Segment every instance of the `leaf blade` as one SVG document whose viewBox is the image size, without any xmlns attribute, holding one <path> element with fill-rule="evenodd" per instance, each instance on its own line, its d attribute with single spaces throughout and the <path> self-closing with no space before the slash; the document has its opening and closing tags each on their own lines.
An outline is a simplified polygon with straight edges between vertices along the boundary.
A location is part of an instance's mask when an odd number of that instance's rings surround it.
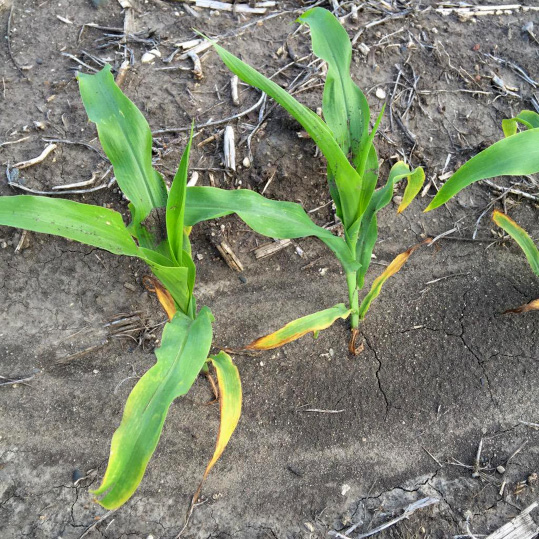
<svg viewBox="0 0 539 539">
<path fill-rule="evenodd" d="M 353 81 L 350 75 L 350 67 L 352 55 L 352 48 L 348 34 L 335 16 L 330 11 L 316 7 L 307 11 L 299 17 L 298 21 L 309 25 L 311 32 L 312 48 L 315 55 L 327 62 L 328 67 L 323 96 L 323 111 L 325 120 L 332 131 L 336 140 L 344 154 L 352 153 L 352 162 L 358 156 L 360 148 L 368 135 L 368 125 L 370 114 L 368 103 L 363 93 Z"/>
<path fill-rule="evenodd" d="M 359 230 L 359 235 L 356 250 L 357 261 L 360 265 L 357 275 L 358 288 L 361 289 L 364 284 L 364 278 L 371 262 L 371 257 L 376 241 L 378 232 L 377 225 L 377 213 L 391 202 L 395 183 L 407 177 L 408 181 L 402 201 L 397 212 L 402 212 L 416 196 L 424 182 L 425 175 L 423 170 L 420 166 L 411 172 L 409 168 L 404 162 L 399 161 L 392 166 L 387 183 L 373 194 L 365 211 L 361 219 Z"/>
<path fill-rule="evenodd" d="M 152 167 L 152 136 L 147 122 L 141 112 L 123 93 L 115 83 L 108 64 L 99 72 L 94 75 L 78 74 L 81 97 L 90 120 L 96 124 L 101 144 L 107 156 L 113 165 L 116 179 L 121 190 L 132 203 L 135 209 L 133 218 L 135 229 L 146 218 L 152 209 L 166 206 L 167 197 L 166 187 L 162 178 Z M 144 230 L 137 230 L 137 235 L 144 235 Z"/>
<path fill-rule="evenodd" d="M 97 500 L 104 508 L 113 509 L 121 506 L 133 495 L 142 479 L 148 463 L 157 445 L 169 407 L 174 399 L 186 393 L 192 385 L 205 362 L 211 345 L 212 334 L 211 325 L 213 318 L 209 309 L 203 307 L 195 321 L 179 312 L 164 328 L 161 348 L 156 350 L 157 363 L 137 382 L 126 403 L 121 424 L 113 435 L 108 466 L 101 484 L 92 494 L 103 497 Z"/>
<path fill-rule="evenodd" d="M 327 159 L 329 168 L 341 195 L 339 202 L 341 206 L 339 215 L 347 228 L 356 221 L 360 214 L 359 202 L 359 191 L 358 187 L 361 183 L 361 179 L 350 163 L 333 137 L 333 133 L 326 123 L 322 120 L 312 111 L 300 103 L 277 84 L 265 77 L 250 66 L 217 44 L 212 42 L 213 46 L 227 67 L 245 82 L 265 92 L 290 113 L 306 130 Z"/>
<path fill-rule="evenodd" d="M 101 207 L 84 204 L 64 199 L 57 199 L 27 195 L 0 197 L 0 225 L 15 227 L 37 232 L 60 236 L 118 254 L 130 256 L 139 256 L 139 251 L 137 246 L 127 229 L 120 214 L 116 211 Z"/>
<path fill-rule="evenodd" d="M 351 314 L 351 310 L 341 303 L 329 308 L 295 320 L 287 324 L 275 332 L 259 338 L 248 344 L 245 348 L 247 350 L 268 350 L 276 348 L 300 338 L 308 333 L 316 333 L 331 326 L 339 318 L 345 319 Z"/>
<path fill-rule="evenodd" d="M 356 269 L 357 265 L 344 241 L 327 230 L 314 224 L 299 204 L 267 199 L 253 191 L 242 189 L 232 191 L 209 187 L 188 187 L 185 220 L 186 225 L 192 226 L 202 221 L 216 218 L 235 213 L 250 227 L 256 232 L 269 237 L 283 239 L 291 239 L 309 236 L 316 236 L 331 249 L 346 268 Z"/>
<path fill-rule="evenodd" d="M 176 174 L 173 180 L 167 201 L 166 218 L 166 222 L 167 236 L 171 252 L 177 262 L 181 262 L 182 258 L 184 231 L 184 219 L 187 182 L 188 166 L 193 133 L 193 128 L 191 131 L 188 142 L 184 151 Z"/>
<path fill-rule="evenodd" d="M 498 210 L 495 210 L 492 216 L 493 221 L 513 238 L 518 244 L 524 253 L 533 272 L 539 277 L 539 250 L 527 232 L 512 219 Z"/>
<path fill-rule="evenodd" d="M 451 198 L 463 189 L 474 182 L 496 176 L 533 174 L 539 171 L 539 129 L 536 128 L 514 134 L 495 143 L 472 158 L 459 168 L 446 182 L 425 210 L 426 213 L 444 204 Z"/>
</svg>

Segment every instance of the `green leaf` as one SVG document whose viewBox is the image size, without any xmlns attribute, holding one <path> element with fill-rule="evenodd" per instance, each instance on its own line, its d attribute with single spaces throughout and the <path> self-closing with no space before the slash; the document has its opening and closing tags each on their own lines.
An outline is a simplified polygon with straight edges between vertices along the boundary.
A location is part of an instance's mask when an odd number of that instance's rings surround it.
<svg viewBox="0 0 539 539">
<path fill-rule="evenodd" d="M 184 151 L 176 174 L 173 181 L 168 197 L 166 213 L 166 221 L 167 235 L 171 253 L 177 262 L 181 261 L 183 256 L 184 222 L 185 202 L 189 159 L 193 130 L 192 128 L 188 143 Z"/>
<path fill-rule="evenodd" d="M 153 208 L 160 208 L 166 206 L 167 196 L 166 187 L 162 178 L 152 167 L 152 136 L 147 121 L 135 105 L 126 97 L 115 83 L 108 65 L 94 75 L 78 74 L 79 86 L 84 105 L 91 121 L 96 123 L 100 141 L 103 148 L 114 168 L 114 173 L 120 189 L 133 204 L 133 225 L 137 237 L 143 247 L 152 247 L 152 241 L 149 234 L 141 224 Z"/>
<path fill-rule="evenodd" d="M 359 290 L 363 287 L 365 275 L 370 265 L 372 252 L 377 238 L 377 219 L 376 214 L 392 200 L 394 184 L 406 177 L 408 181 L 405 191 L 402 202 L 398 210 L 399 213 L 405 209 L 417 194 L 423 185 L 425 176 L 423 170 L 420 166 L 411 172 L 409 168 L 404 162 L 400 161 L 392 166 L 388 179 L 384 187 L 375 192 L 371 198 L 367 209 L 363 215 L 361 221 L 359 233 L 359 237 L 356 249 L 357 260 L 360 265 L 357 275 L 357 282 Z"/>
<path fill-rule="evenodd" d="M 534 128 L 513 135 L 499 141 L 475 156 L 459 168 L 446 182 L 428 206 L 425 211 L 429 211 L 444 204 L 461 190 L 476 181 L 497 176 L 512 175 L 525 175 L 539 172 L 539 128 Z"/>
<path fill-rule="evenodd" d="M 499 211 L 495 210 L 492 217 L 493 221 L 512 237 L 518 244 L 524 252 L 533 272 L 539 277 L 539 250 L 528 233 L 513 220 L 506 215 Z"/>
<path fill-rule="evenodd" d="M 241 79 L 265 92 L 287 110 L 306 130 L 327 159 L 329 170 L 328 174 L 335 182 L 340 194 L 340 198 L 335 200 L 337 207 L 337 213 L 342 220 L 346 228 L 356 221 L 361 214 L 362 210 L 359 206 L 359 190 L 361 183 L 361 178 L 354 169 L 334 138 L 331 130 L 326 123 L 322 120 L 312 111 L 300 103 L 283 89 L 275 83 L 264 76 L 212 41 L 212 44 L 227 67 Z"/>
<path fill-rule="evenodd" d="M 529 128 L 539 128 L 539 114 L 533 111 L 525 110 L 520 112 L 520 114 L 514 118 L 508 119 L 502 121 L 502 127 L 505 138 L 516 134 L 517 130 L 517 124 L 520 123 Z"/>
<path fill-rule="evenodd" d="M 115 211 L 101 207 L 84 204 L 69 200 L 23 195 L 0 197 L 0 225 L 9 226 L 37 232 L 60 236 L 118 254 L 130 256 L 139 256 L 139 251 L 137 246 L 127 229 L 120 214 Z"/>
<path fill-rule="evenodd" d="M 352 311 L 342 303 L 335 306 L 295 320 L 287 324 L 277 331 L 255 340 L 245 347 L 246 350 L 268 350 L 276 348 L 298 339 L 308 333 L 312 332 L 316 337 L 318 332 L 331 326 L 339 318 L 346 319 Z"/>
<path fill-rule="evenodd" d="M 368 103 L 363 93 L 353 81 L 350 75 L 350 68 L 352 53 L 351 43 L 347 33 L 334 15 L 323 8 L 316 7 L 309 10 L 299 17 L 298 21 L 309 25 L 311 30 L 312 48 L 315 55 L 327 62 L 328 68 L 323 97 L 323 109 L 324 119 L 331 129 L 338 144 L 346 156 L 351 152 L 353 163 L 359 156 L 359 151 L 368 136 L 368 126 L 370 115 Z"/>
<path fill-rule="evenodd" d="M 384 283 L 401 269 L 412 253 L 424 244 L 432 242 L 433 241 L 429 239 L 413 246 L 403 253 L 400 254 L 395 258 L 381 275 L 375 279 L 368 294 L 364 298 L 359 307 L 359 319 L 363 320 L 371 304 L 378 296 Z"/>
<path fill-rule="evenodd" d="M 166 324 L 163 333 L 161 347 L 156 350 L 157 363 L 137 382 L 126 403 L 122 420 L 112 439 L 109 461 L 107 469 L 100 487 L 92 493 L 99 497 L 98 502 L 108 510 L 118 508 L 132 496 L 141 481 L 148 463 L 158 443 L 169 407 L 175 398 L 186 393 L 190 389 L 206 360 L 211 345 L 213 316 L 208 308 L 203 308 L 194 321 L 178 311 L 171 322 Z"/>
<path fill-rule="evenodd" d="M 201 221 L 212 219 L 235 213 L 250 227 L 257 233 L 273 238 L 284 239 L 290 239 L 311 236 L 317 237 L 327 245 L 335 254 L 345 269 L 353 270 L 357 269 L 357 265 L 344 241 L 327 230 L 314 224 L 299 204 L 288 202 L 269 200 L 255 192 L 243 189 L 237 190 L 225 190 L 209 187 L 188 187 L 185 220 L 185 225 L 192 226 Z"/>
</svg>

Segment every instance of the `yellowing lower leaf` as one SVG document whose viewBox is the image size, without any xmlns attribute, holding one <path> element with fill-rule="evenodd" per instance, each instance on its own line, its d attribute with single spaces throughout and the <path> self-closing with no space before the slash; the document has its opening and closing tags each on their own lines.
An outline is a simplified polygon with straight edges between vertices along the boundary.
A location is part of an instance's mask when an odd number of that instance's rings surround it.
<svg viewBox="0 0 539 539">
<path fill-rule="evenodd" d="M 300 318 L 289 323 L 282 328 L 275 332 L 255 340 L 244 348 L 248 350 L 267 350 L 279 347 L 283 345 L 298 339 L 308 333 L 312 332 L 316 334 L 321 330 L 328 328 L 339 318 L 346 319 L 352 311 L 343 304 L 338 304 L 331 308 Z"/>
<path fill-rule="evenodd" d="M 411 254 L 421 246 L 432 242 L 431 238 L 413 246 L 406 251 L 400 254 L 393 260 L 382 274 L 375 279 L 368 294 L 363 300 L 359 308 L 359 319 L 362 320 L 365 316 L 372 302 L 379 294 L 383 285 L 387 280 L 390 277 L 397 273 L 401 269 L 408 259 Z"/>
<path fill-rule="evenodd" d="M 240 419 L 242 403 L 242 391 L 239 373 L 237 368 L 233 363 L 231 357 L 222 351 L 217 355 L 209 358 L 212 362 L 216 370 L 219 389 L 220 415 L 220 426 L 215 450 L 212 458 L 207 466 L 202 480 L 193 499 L 194 504 L 200 494 L 203 483 L 214 465 L 220 457 L 227 445 Z"/>
<path fill-rule="evenodd" d="M 530 311 L 539 310 L 539 298 L 537 298 L 537 299 L 513 309 L 506 310 L 503 314 L 510 314 L 508 313 L 516 314 L 525 313 Z"/>
<path fill-rule="evenodd" d="M 158 280 L 150 276 L 146 276 L 143 281 L 146 288 L 149 292 L 155 293 L 161 305 L 164 309 L 167 314 L 169 321 L 173 318 L 177 310 L 174 300 L 169 292 L 163 286 Z"/>
</svg>

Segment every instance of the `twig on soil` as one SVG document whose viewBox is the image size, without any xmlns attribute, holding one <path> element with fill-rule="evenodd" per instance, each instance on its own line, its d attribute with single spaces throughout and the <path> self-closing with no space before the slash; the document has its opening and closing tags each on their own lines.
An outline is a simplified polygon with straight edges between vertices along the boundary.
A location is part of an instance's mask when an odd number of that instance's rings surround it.
<svg viewBox="0 0 539 539">
<path fill-rule="evenodd" d="M 50 143 L 59 143 L 71 145 L 78 145 L 83 146 L 97 153 L 103 160 L 108 161 L 108 158 L 103 154 L 101 150 L 95 147 L 88 143 L 80 141 L 73 141 L 66 139 L 47 138 L 43 138 L 42 141 Z"/>
<path fill-rule="evenodd" d="M 40 155 L 32 159 L 26 161 L 22 161 L 18 163 L 16 163 L 13 167 L 21 170 L 40 163 L 44 161 L 51 152 L 56 149 L 57 145 L 51 142 L 42 152 Z"/>
<path fill-rule="evenodd" d="M 523 442 L 507 460 L 506 463 L 506 467 L 515 456 L 524 448 L 528 441 L 529 440 L 527 440 Z"/>
<path fill-rule="evenodd" d="M 432 453 L 428 451 L 425 447 L 422 447 L 422 448 L 427 454 L 429 456 L 435 461 L 437 465 L 441 468 L 443 467 L 443 464 L 438 461 L 433 455 Z"/>
<path fill-rule="evenodd" d="M 355 539 L 363 539 L 372 536 L 396 524 L 402 520 L 407 519 L 416 511 L 434 504 L 436 504 L 440 501 L 438 498 L 426 497 L 411 504 L 405 509 L 402 515 L 389 521 L 366 533 L 357 535 Z M 351 539 L 350 537 L 335 531 L 330 531 L 329 534 L 340 539 Z M 354 527 L 346 531 L 350 533 L 356 528 Z"/>
<path fill-rule="evenodd" d="M 29 139 L 31 137 L 27 136 L 24 136 L 26 137 L 23 137 L 14 141 L 8 141 L 1 143 L 0 144 L 0 148 L 4 146 L 16 144 L 23 142 Z"/>
<path fill-rule="evenodd" d="M 429 246 L 430 247 L 432 247 L 433 244 L 439 240 L 448 236 L 448 235 L 458 231 L 458 229 L 459 228 L 455 227 L 442 233 L 433 238 Z"/>
<path fill-rule="evenodd" d="M 196 7 L 203 8 L 207 8 L 222 11 L 230 11 L 235 13 L 264 14 L 267 12 L 267 8 L 275 7 L 276 3 L 275 1 L 267 1 L 257 2 L 252 6 L 248 4 L 232 4 L 214 0 L 186 0 L 190 3 L 194 3 Z"/>
<path fill-rule="evenodd" d="M 27 78 L 22 69 L 17 62 L 14 57 L 12 51 L 10 38 L 11 36 L 11 25 L 13 13 L 15 5 L 13 4 L 11 7 L 8 18 L 7 25 L 6 33 L 5 37 L 9 56 L 13 64 L 17 70 L 22 75 L 24 79 L 28 79 Z"/>
<path fill-rule="evenodd" d="M 483 446 L 483 440 L 481 437 L 478 447 L 476 455 L 474 462 L 473 469 L 472 477 L 477 478 L 475 477 L 479 477 L 480 463 L 481 454 Z"/>
<path fill-rule="evenodd" d="M 434 283 L 450 278 L 461 276 L 465 276 L 470 275 L 470 272 L 466 273 L 457 273 L 444 276 L 427 282 L 426 285 L 434 284 Z"/>
<path fill-rule="evenodd" d="M 495 61 L 500 64 L 508 67 L 518 76 L 533 87 L 533 88 L 537 88 L 539 86 L 539 82 L 534 80 L 519 66 L 517 64 L 491 54 L 483 54 L 484 57 L 489 58 Z"/>
<path fill-rule="evenodd" d="M 494 532 L 487 536 L 487 539 L 533 539 L 537 533 L 537 526 L 529 515 L 539 504 L 536 501 L 520 512 L 520 514 Z"/>
<path fill-rule="evenodd" d="M 87 528 L 79 538 L 80 539 L 82 539 L 87 536 L 89 532 L 96 528 L 96 526 L 105 520 L 114 513 L 115 513 L 117 509 L 115 509 L 109 511 L 102 516 L 95 522 Z"/>
<path fill-rule="evenodd" d="M 499 192 L 502 192 L 504 197 L 507 194 L 512 194 L 526 198 L 535 202 L 539 202 L 539 196 L 531 194 L 521 190 L 513 188 L 514 187 L 505 188 L 497 185 L 493 182 L 489 180 L 482 180 L 482 183 Z"/>
<path fill-rule="evenodd" d="M 408 9 L 403 11 L 403 12 L 388 16 L 371 22 L 362 27 L 355 35 L 352 40 L 352 46 L 354 46 L 361 36 L 366 30 L 370 28 L 384 23 L 391 20 L 395 20 L 399 19 L 404 18 L 410 14 L 412 10 Z"/>
<path fill-rule="evenodd" d="M 539 429 L 539 423 L 536 423 L 528 422 L 520 420 L 519 423 L 524 424 L 522 425 L 528 426 L 535 429 Z"/>
<path fill-rule="evenodd" d="M 336 414 L 340 413 L 345 412 L 345 409 L 336 410 L 318 409 L 299 409 L 296 411 L 301 412 L 322 413 L 332 414 Z"/>
<path fill-rule="evenodd" d="M 257 109 L 264 102 L 266 95 L 264 92 L 261 97 L 254 105 L 243 111 L 239 113 L 221 120 L 207 122 L 204 124 L 195 124 L 195 129 L 199 130 L 208 127 L 225 124 L 231 121 L 242 117 Z M 168 128 L 157 130 L 152 132 L 152 136 L 163 134 L 172 133 L 187 132 L 191 130 L 191 127 L 180 127 L 176 128 Z"/>
<path fill-rule="evenodd" d="M 85 67 L 96 74 L 99 70 L 87 64 L 75 56 L 71 54 L 66 52 L 62 52 L 61 55 L 65 57 L 67 57 L 84 67 Z"/>
<path fill-rule="evenodd" d="M 275 254 L 290 245 L 292 245 L 292 241 L 289 239 L 284 239 L 282 240 L 277 240 L 273 242 L 265 244 L 261 246 L 254 249 L 255 258 L 258 260 L 264 258 L 266 258 Z"/>
<path fill-rule="evenodd" d="M 0 381 L 0 386 L 5 386 L 10 385 L 21 384 L 29 386 L 26 382 L 30 381 L 34 379 L 35 375 L 25 377 L 21 378 L 8 378 L 0 375 L 0 379 L 5 381 Z"/>
</svg>

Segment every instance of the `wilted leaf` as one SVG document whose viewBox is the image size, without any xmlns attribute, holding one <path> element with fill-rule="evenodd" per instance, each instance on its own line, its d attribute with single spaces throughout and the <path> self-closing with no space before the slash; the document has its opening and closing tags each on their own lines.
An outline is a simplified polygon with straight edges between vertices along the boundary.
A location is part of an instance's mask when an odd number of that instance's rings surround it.
<svg viewBox="0 0 539 539">
<path fill-rule="evenodd" d="M 215 450 L 212 458 L 208 464 L 201 483 L 193 499 L 195 502 L 199 495 L 203 484 L 213 466 L 220 457 L 227 445 L 239 421 L 241 415 L 242 399 L 242 393 L 241 382 L 238 370 L 229 355 L 222 351 L 218 355 L 209 357 L 215 367 L 217 375 L 219 390 L 220 416 L 220 426 Z"/>
<path fill-rule="evenodd" d="M 361 303 L 359 309 L 359 319 L 362 320 L 365 316 L 372 302 L 379 294 L 383 285 L 387 280 L 389 278 L 398 272 L 406 262 L 411 254 L 420 247 L 425 244 L 431 243 L 431 238 L 413 246 L 406 251 L 400 254 L 393 260 L 382 274 L 374 280 L 370 290 Z"/>
<path fill-rule="evenodd" d="M 175 302 L 170 293 L 158 280 L 152 277 L 146 276 L 143 280 L 144 285 L 149 292 L 155 293 L 161 305 L 167 314 L 170 322 L 177 311 Z"/>
<path fill-rule="evenodd" d="M 267 350 L 279 347 L 298 339 L 308 333 L 316 333 L 331 326 L 338 318 L 346 319 L 352 311 L 343 304 L 338 304 L 331 308 L 294 320 L 275 332 L 255 340 L 245 347 L 246 350 Z"/>
<path fill-rule="evenodd" d="M 524 313 L 535 310 L 539 310 L 539 298 L 527 303 L 522 305 L 514 309 L 510 309 L 503 312 L 503 314 L 507 314 L 511 313 L 516 314 Z"/>
</svg>

